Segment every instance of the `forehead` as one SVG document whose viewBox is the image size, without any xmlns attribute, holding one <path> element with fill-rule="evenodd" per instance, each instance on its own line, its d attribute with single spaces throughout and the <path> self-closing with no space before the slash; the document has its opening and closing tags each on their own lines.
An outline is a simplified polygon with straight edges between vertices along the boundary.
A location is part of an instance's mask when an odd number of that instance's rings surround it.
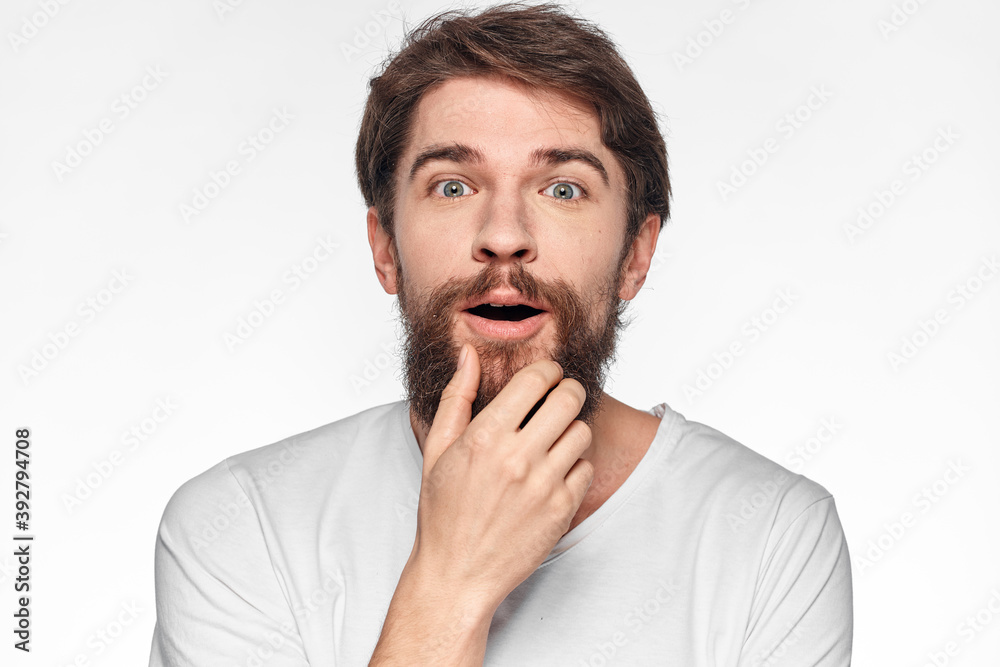
<svg viewBox="0 0 1000 667">
<path fill-rule="evenodd" d="M 415 155 L 426 147 L 458 143 L 479 148 L 492 163 L 512 166 L 528 161 L 533 152 L 541 148 L 583 148 L 597 155 L 608 167 L 612 183 L 622 181 L 614 154 L 602 144 L 600 123 L 595 111 L 584 102 L 562 93 L 540 91 L 505 79 L 481 77 L 459 77 L 448 80 L 424 93 L 415 110 L 409 140 L 403 155 L 403 173 L 407 170 Z"/>
</svg>

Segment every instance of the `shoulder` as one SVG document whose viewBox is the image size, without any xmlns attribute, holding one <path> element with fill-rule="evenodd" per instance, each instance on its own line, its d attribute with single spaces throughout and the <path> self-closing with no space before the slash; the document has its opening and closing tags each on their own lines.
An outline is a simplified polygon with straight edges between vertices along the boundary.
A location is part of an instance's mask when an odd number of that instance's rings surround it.
<svg viewBox="0 0 1000 667">
<path fill-rule="evenodd" d="M 228 457 L 227 462 L 234 474 L 241 478 L 251 478 L 258 488 L 264 488 L 284 477 L 289 470 L 294 470 L 297 476 L 319 476 L 360 451 L 361 454 L 374 454 L 373 449 L 399 440 L 401 433 L 401 415 L 405 415 L 405 404 L 400 401 L 371 408 L 348 417 L 284 439 L 277 442 Z"/>
<path fill-rule="evenodd" d="M 346 469 L 345 461 L 356 455 L 358 450 L 372 450 L 371 443 L 399 447 L 400 411 L 405 411 L 405 404 L 398 402 L 372 408 L 348 417 L 264 446 L 230 456 L 181 485 L 168 502 L 161 523 L 161 533 L 197 535 L 199 525 L 205 534 L 211 535 L 223 528 L 227 530 L 243 522 L 243 518 L 254 513 L 273 499 L 281 499 L 283 505 L 294 505 L 296 488 L 312 496 L 318 485 L 328 486 Z M 379 451 L 362 451 L 365 456 L 377 458 Z"/>
<path fill-rule="evenodd" d="M 679 480 L 690 502 L 703 508 L 715 518 L 724 520 L 731 529 L 738 532 L 755 524 L 773 534 L 782 532 L 808 510 L 810 514 L 835 512 L 832 495 L 826 488 L 805 476 L 793 472 L 710 426 L 686 419 L 663 403 L 654 410 L 670 422 L 667 459 L 672 479 Z"/>
</svg>

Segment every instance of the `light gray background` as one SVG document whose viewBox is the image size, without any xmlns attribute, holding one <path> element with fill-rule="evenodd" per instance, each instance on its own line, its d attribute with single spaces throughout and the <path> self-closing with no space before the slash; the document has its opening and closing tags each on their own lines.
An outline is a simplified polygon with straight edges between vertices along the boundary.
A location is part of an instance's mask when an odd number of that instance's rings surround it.
<svg viewBox="0 0 1000 667">
<path fill-rule="evenodd" d="M 180 484 L 228 455 L 266 444 L 400 396 L 392 302 L 374 279 L 351 157 L 368 77 L 404 28 L 442 8 L 439 2 L 198 1 L 14 0 L 0 14 L 0 304 L 3 314 L 0 377 L 4 542 L 13 534 L 13 429 L 32 428 L 34 653 L 14 652 L 9 629 L 0 656 L 4 664 L 144 665 L 155 620 L 152 563 L 155 529 L 165 503 Z M 950 648 L 947 665 L 987 665 L 1000 656 L 1000 541 L 997 537 L 1000 280 L 988 266 L 1000 256 L 998 220 L 998 5 L 987 0 L 828 3 L 773 0 L 650 3 L 627 0 L 586 0 L 573 4 L 616 38 L 665 122 L 675 196 L 674 210 L 623 343 L 610 390 L 630 404 L 647 407 L 662 401 L 823 484 L 835 495 L 854 559 L 856 619 L 855 665 L 921 665 Z M 186 222 L 180 210 L 232 159 L 241 169 L 203 211 Z M 274 289 L 284 298 L 247 340 L 233 347 L 224 338 Z M 717 187 L 772 138 L 777 150 L 725 199 Z M 251 162 L 240 144 L 267 126 L 276 108 L 294 117 Z M 896 180 L 898 193 L 880 217 L 852 236 L 846 228 Z M 0 551 L 0 608 L 11 626 L 13 546 Z M 87 144 L 103 120 L 111 129 L 68 174 L 53 165 Z M 766 311 L 783 290 L 794 304 L 776 318 Z M 685 392 L 701 371 L 714 376 L 701 396 Z M 912 359 L 893 364 L 905 338 L 920 345 Z M 315 270 L 297 287 L 283 277 L 296 266 Z M 109 645 L 96 638 L 126 619 L 130 623 Z M 925 153 L 933 162 L 914 179 L 913 156 Z M 133 448 L 122 437 L 133 427 L 149 433 Z M 723 369 L 724 352 L 736 341 L 744 351 Z M 768 330 L 751 339 L 754 316 L 768 318 Z M 318 238 L 338 248 L 315 262 Z M 177 406 L 159 423 L 158 400 Z M 782 119 L 797 113 L 801 122 L 793 134 Z M 963 625 L 980 612 L 981 630 Z M 123 93 L 136 105 L 124 117 Z M 979 290 L 959 300 L 957 286 Z"/>
</svg>

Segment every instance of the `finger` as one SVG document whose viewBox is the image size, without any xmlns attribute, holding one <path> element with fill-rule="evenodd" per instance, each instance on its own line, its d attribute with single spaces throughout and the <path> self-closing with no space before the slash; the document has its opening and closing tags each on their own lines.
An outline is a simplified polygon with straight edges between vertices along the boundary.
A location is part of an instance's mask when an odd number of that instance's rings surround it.
<svg viewBox="0 0 1000 667">
<path fill-rule="evenodd" d="M 583 455 L 590 446 L 592 439 L 592 435 L 590 427 L 582 421 L 577 420 L 572 422 L 566 430 L 558 438 L 549 450 L 547 456 L 548 465 L 556 477 L 565 477 L 575 464 Z"/>
<path fill-rule="evenodd" d="M 594 475 L 594 468 L 592 464 L 585 459 L 578 459 L 569 471 L 565 479 L 566 485 L 572 495 L 576 510 L 578 510 L 593 481 Z"/>
<path fill-rule="evenodd" d="M 536 442 L 545 441 L 546 448 L 558 438 L 577 417 L 586 399 L 586 391 L 580 383 L 574 379 L 565 378 L 550 392 L 541 406 L 524 427 L 522 433 Z"/>
<path fill-rule="evenodd" d="M 440 455 L 468 428 L 471 417 L 471 407 L 476 397 L 480 379 L 480 361 L 474 346 L 465 343 L 459 355 L 459 364 L 451 380 L 443 391 L 435 417 L 424 444 L 424 472 L 431 471 Z"/>
<path fill-rule="evenodd" d="M 510 432 L 515 432 L 528 413 L 544 395 L 562 379 L 562 367 L 552 360 L 544 359 L 532 363 L 518 371 L 482 413 L 489 413 L 487 418 L 496 420 Z"/>
</svg>

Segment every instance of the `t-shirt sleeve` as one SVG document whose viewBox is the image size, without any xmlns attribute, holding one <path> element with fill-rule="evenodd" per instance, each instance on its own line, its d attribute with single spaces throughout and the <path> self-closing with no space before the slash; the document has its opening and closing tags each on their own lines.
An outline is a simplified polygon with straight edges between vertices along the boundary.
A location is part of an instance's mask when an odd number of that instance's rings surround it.
<svg viewBox="0 0 1000 667">
<path fill-rule="evenodd" d="M 254 504 L 224 462 L 184 484 L 169 501 L 159 527 L 155 551 L 156 620 L 149 667 L 177 667 L 239 664 L 275 667 L 301 667 L 309 665 L 279 576 L 272 565 Z"/>
<path fill-rule="evenodd" d="M 850 666 L 853 629 L 853 607 L 851 569 L 847 545 L 832 496 L 811 503 L 769 544 L 758 578 L 739 667 L 846 667 Z"/>
</svg>

